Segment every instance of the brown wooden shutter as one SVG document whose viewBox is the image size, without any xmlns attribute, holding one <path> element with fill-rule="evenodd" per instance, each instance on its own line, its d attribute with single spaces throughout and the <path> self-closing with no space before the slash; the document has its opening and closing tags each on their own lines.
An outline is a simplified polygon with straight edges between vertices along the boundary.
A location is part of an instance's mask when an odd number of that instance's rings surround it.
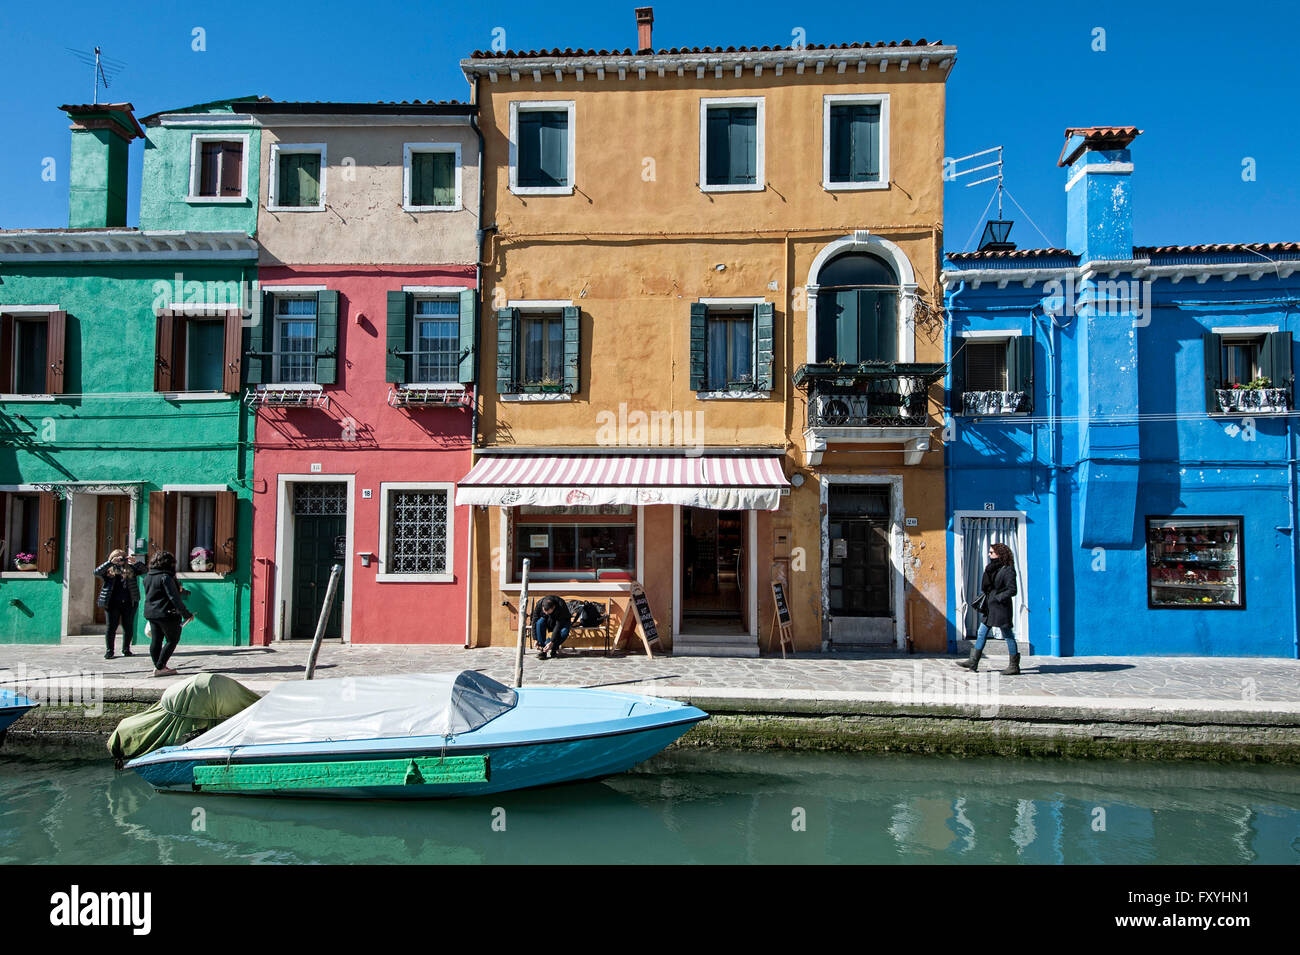
<svg viewBox="0 0 1300 955">
<path fill-rule="evenodd" d="M 13 393 L 13 371 L 14 357 L 13 352 L 14 330 L 14 319 L 12 315 L 4 314 L 0 316 L 0 393 Z"/>
<path fill-rule="evenodd" d="M 220 193 L 222 197 L 238 197 L 242 194 L 243 172 L 242 166 L 243 152 L 243 142 L 226 142 L 221 144 L 222 153 Z"/>
<path fill-rule="evenodd" d="M 47 324 L 47 347 L 46 394 L 63 395 L 65 387 L 65 366 L 66 312 L 59 310 L 49 313 Z"/>
<path fill-rule="evenodd" d="M 216 573 L 225 575 L 234 571 L 236 551 L 235 545 L 237 502 L 235 492 L 223 491 L 216 494 L 214 523 L 215 527 L 214 540 L 214 568 Z"/>
<path fill-rule="evenodd" d="M 39 495 L 38 516 L 38 542 L 36 558 L 38 572 L 48 574 L 53 572 L 58 566 L 58 500 L 52 492 L 43 492 Z"/>
<path fill-rule="evenodd" d="M 225 321 L 224 367 L 223 378 L 223 391 L 229 394 L 238 394 L 241 388 L 242 370 L 242 309 L 227 310 Z"/>
<path fill-rule="evenodd" d="M 159 491 L 149 492 L 148 534 L 148 553 L 150 557 L 159 551 L 167 550 L 174 545 L 175 535 L 175 495 Z"/>
<path fill-rule="evenodd" d="M 173 391 L 173 370 L 175 319 L 172 310 L 164 310 L 157 315 L 156 336 L 155 391 L 162 392 Z"/>
</svg>

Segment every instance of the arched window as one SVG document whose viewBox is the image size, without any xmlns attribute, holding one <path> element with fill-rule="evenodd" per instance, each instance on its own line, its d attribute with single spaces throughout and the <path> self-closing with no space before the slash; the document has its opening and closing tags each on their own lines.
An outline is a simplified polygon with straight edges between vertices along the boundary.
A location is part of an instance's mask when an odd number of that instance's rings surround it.
<svg viewBox="0 0 1300 955">
<path fill-rule="evenodd" d="M 898 276 L 885 260 L 866 252 L 850 251 L 834 257 L 821 268 L 817 278 L 816 361 L 822 363 L 832 360 L 853 364 L 868 361 L 897 361 L 899 357 L 898 326 L 900 287 Z"/>
</svg>

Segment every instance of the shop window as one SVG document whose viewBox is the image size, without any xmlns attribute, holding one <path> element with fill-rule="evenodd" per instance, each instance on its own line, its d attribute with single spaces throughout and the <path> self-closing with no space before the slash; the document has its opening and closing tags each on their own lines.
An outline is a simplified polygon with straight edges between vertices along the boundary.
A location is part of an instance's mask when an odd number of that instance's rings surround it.
<svg viewBox="0 0 1300 955">
<path fill-rule="evenodd" d="M 636 517 L 632 506 L 609 505 L 551 508 L 527 506 L 518 508 L 513 517 L 512 546 L 513 580 L 519 581 L 524 557 L 530 559 L 530 579 L 553 581 L 592 581 L 615 579 L 625 580 L 635 576 L 636 534 Z"/>
<path fill-rule="evenodd" d="M 1242 521 L 1240 517 L 1148 517 L 1147 524 L 1149 607 L 1154 608 L 1187 609 L 1245 609 L 1242 564 Z"/>
</svg>

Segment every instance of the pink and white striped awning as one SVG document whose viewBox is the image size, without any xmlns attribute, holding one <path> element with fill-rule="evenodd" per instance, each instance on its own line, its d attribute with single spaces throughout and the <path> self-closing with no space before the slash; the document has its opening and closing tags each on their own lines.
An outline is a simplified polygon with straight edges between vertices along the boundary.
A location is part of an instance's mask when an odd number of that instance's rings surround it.
<svg viewBox="0 0 1300 955">
<path fill-rule="evenodd" d="M 610 504 L 635 505 L 674 504 L 724 510 L 778 509 L 782 488 L 788 487 L 780 455 L 677 455 L 523 454 L 484 457 L 457 486 L 456 505 L 537 506 L 565 506 Z"/>
</svg>

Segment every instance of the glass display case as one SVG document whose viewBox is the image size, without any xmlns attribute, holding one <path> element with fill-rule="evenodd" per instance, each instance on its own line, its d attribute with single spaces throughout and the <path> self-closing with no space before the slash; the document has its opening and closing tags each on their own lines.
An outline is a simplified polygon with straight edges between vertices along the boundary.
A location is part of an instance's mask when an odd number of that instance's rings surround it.
<svg viewBox="0 0 1300 955">
<path fill-rule="evenodd" d="M 1241 528 L 1241 517 L 1148 517 L 1147 522 L 1148 579 L 1149 607 L 1179 609 L 1244 609 Z"/>
</svg>

